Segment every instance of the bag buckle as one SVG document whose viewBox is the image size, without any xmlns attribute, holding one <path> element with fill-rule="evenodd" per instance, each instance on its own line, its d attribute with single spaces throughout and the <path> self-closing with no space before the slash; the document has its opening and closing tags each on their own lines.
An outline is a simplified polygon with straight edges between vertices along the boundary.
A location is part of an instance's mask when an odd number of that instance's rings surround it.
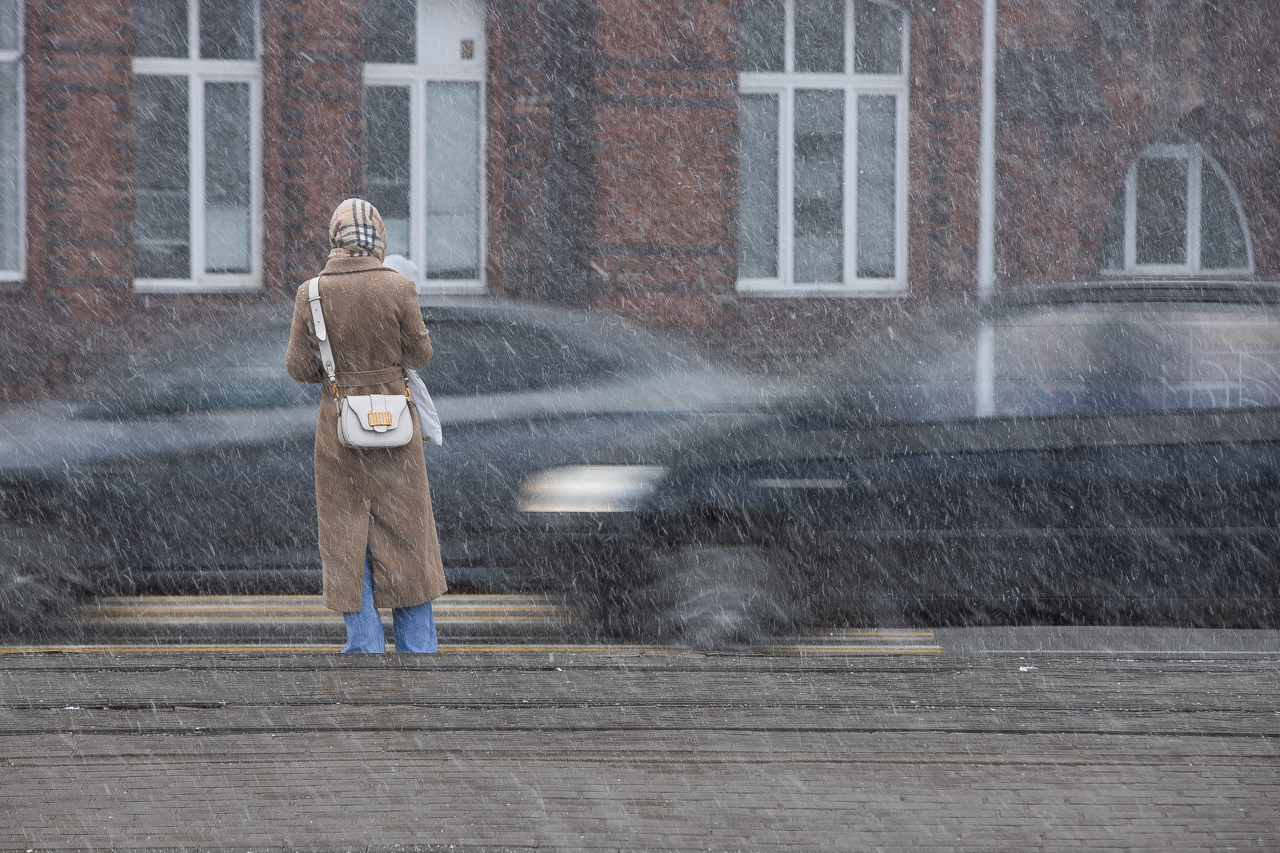
<svg viewBox="0 0 1280 853">
<path fill-rule="evenodd" d="M 370 411 L 367 415 L 370 427 L 384 426 L 389 427 L 393 424 L 390 411 Z"/>
</svg>

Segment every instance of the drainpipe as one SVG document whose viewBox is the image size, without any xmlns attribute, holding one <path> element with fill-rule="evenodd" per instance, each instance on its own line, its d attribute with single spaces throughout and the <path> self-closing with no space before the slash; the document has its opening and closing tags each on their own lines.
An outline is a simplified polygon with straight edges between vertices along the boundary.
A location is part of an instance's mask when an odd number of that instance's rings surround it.
<svg viewBox="0 0 1280 853">
<path fill-rule="evenodd" d="M 982 63 L 980 137 L 978 283 L 979 298 L 985 300 L 992 295 L 995 283 L 994 258 L 995 174 L 995 110 L 996 28 L 997 0 L 983 0 Z M 975 414 L 980 417 L 994 416 L 994 326 L 984 321 L 979 331 L 976 352 L 975 391 Z"/>
<path fill-rule="evenodd" d="M 978 291 L 980 298 L 990 297 L 994 286 L 995 147 L 996 33 L 997 0 L 983 0 L 982 61 L 982 73 L 980 135 L 978 281 Z"/>
</svg>

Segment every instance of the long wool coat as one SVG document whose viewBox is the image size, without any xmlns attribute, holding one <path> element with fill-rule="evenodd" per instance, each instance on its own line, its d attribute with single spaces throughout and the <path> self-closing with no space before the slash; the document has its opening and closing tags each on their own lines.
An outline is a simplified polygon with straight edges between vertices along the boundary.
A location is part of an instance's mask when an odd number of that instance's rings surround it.
<svg viewBox="0 0 1280 853">
<path fill-rule="evenodd" d="M 337 410 L 333 391 L 322 368 L 305 283 L 298 289 L 286 361 L 287 372 L 297 381 L 324 384 L 315 440 L 315 474 L 325 606 L 340 612 L 360 611 L 366 548 L 372 555 L 374 601 L 377 607 L 411 607 L 438 597 L 447 591 L 426 474 L 423 444 L 415 411 L 413 440 L 401 448 L 357 450 L 342 447 L 337 436 Z M 341 394 L 404 394 L 403 364 L 417 370 L 431 360 L 432 348 L 411 280 L 385 268 L 373 257 L 329 259 L 318 285 Z"/>
</svg>

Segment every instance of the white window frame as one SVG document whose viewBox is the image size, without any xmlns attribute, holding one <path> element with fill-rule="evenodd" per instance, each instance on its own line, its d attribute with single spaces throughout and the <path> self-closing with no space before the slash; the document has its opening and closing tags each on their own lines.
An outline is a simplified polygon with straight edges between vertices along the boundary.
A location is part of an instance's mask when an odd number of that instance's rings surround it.
<svg viewBox="0 0 1280 853">
<path fill-rule="evenodd" d="M 772 94 L 779 98 L 778 215 L 778 278 L 738 278 L 737 287 L 739 294 L 765 296 L 904 296 L 907 289 L 907 210 L 909 169 L 910 17 L 898 4 L 870 0 L 902 14 L 902 70 L 900 74 L 854 74 L 854 0 L 845 0 L 845 74 L 798 73 L 794 71 L 794 0 L 785 0 L 785 71 L 781 73 L 742 72 L 739 79 L 739 94 Z M 798 283 L 794 281 L 793 179 L 794 159 L 794 100 L 796 89 L 842 90 L 845 94 L 844 161 L 845 186 L 843 212 L 845 282 Z M 893 278 L 856 278 L 857 192 L 857 97 L 861 95 L 896 95 L 897 101 L 895 167 L 895 269 Z"/>
<path fill-rule="evenodd" d="M 1103 270 L 1104 274 L 1115 276 L 1172 276 L 1239 277 L 1254 274 L 1254 256 L 1251 235 L 1236 188 L 1220 165 L 1197 144 L 1189 143 L 1158 144 L 1150 146 L 1135 160 L 1126 174 L 1124 184 L 1124 199 L 1123 268 Z M 1187 217 L 1185 225 L 1186 264 L 1138 264 L 1136 259 L 1137 213 L 1137 172 L 1139 163 L 1145 159 L 1179 159 L 1188 162 Z M 1200 246 L 1203 172 L 1205 168 L 1213 169 L 1227 189 L 1241 228 L 1245 245 L 1247 263 L 1246 267 L 1202 269 Z"/>
<path fill-rule="evenodd" d="M 156 293 L 226 292 L 262 289 L 262 129 L 261 122 L 262 100 L 260 63 L 261 51 L 261 0 L 254 5 L 256 58 L 252 60 L 221 60 L 200 58 L 198 33 L 199 0 L 188 0 L 188 58 L 133 57 L 133 75 L 185 77 L 188 83 L 190 246 L 191 277 L 186 279 L 166 278 L 157 279 L 135 278 L 134 289 L 139 292 Z M 250 179 L 251 191 L 250 220 L 250 272 L 246 274 L 205 273 L 205 185 L 204 87 L 205 82 L 242 82 L 250 84 Z"/>
<path fill-rule="evenodd" d="M 449 63 L 430 63 L 426 48 L 429 32 L 425 6 L 429 0 L 418 0 L 416 5 L 415 64 L 365 62 L 363 87 L 392 86 L 410 88 L 410 256 L 422 273 L 418 286 L 418 293 L 433 295 L 464 295 L 487 294 L 486 276 L 487 236 L 487 174 L 485 155 L 487 129 L 486 112 L 486 71 L 487 44 L 483 20 L 475 47 L 474 59 Z M 428 82 L 474 82 L 479 84 L 479 126 L 477 159 L 479 170 L 478 279 L 427 279 L 422 261 L 426 255 L 425 221 L 427 209 L 426 186 L 426 88 Z"/>
<path fill-rule="evenodd" d="M 18 220 L 20 231 L 18 246 L 18 268 L 14 270 L 0 270 L 0 282 L 14 282 L 25 281 L 27 274 L 27 197 L 26 152 L 25 66 L 23 61 L 25 40 L 25 0 L 16 0 L 17 32 L 17 49 L 0 51 L 0 62 L 14 62 L 17 66 L 17 116 Z"/>
</svg>

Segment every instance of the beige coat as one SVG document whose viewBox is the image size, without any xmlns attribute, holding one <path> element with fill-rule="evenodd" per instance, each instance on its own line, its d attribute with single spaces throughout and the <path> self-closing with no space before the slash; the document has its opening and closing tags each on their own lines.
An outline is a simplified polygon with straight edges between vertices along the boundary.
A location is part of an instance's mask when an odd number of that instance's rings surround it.
<svg viewBox="0 0 1280 853">
<path fill-rule="evenodd" d="M 300 382 L 324 383 L 315 439 L 315 475 L 325 606 L 340 612 L 360 611 L 366 548 L 372 555 L 374 600 L 378 607 L 409 607 L 440 597 L 446 588 L 426 473 L 423 444 L 418 428 L 410 444 L 396 449 L 352 450 L 339 444 L 333 391 L 322 370 L 305 284 L 298 289 L 286 361 L 288 374 Z M 319 282 L 324 316 L 334 354 L 340 394 L 405 393 L 401 363 L 418 370 L 431 359 L 432 348 L 411 280 L 383 267 L 374 257 L 329 259 Z"/>
</svg>

